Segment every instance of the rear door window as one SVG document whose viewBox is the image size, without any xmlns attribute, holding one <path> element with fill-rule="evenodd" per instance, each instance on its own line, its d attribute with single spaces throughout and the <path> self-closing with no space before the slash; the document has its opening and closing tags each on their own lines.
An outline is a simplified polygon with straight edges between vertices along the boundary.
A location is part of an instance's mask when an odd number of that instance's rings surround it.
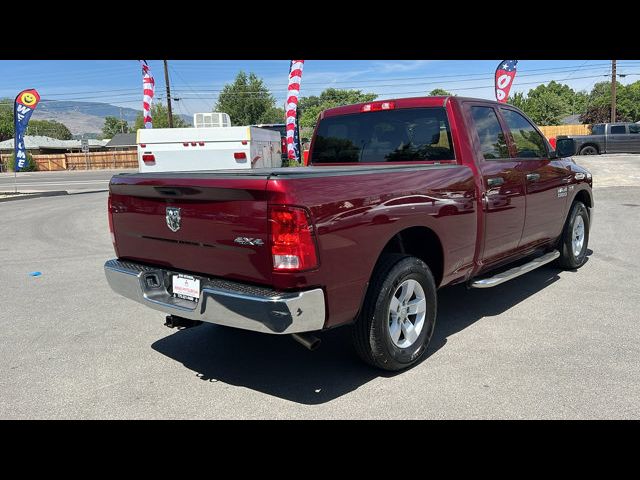
<svg viewBox="0 0 640 480">
<path fill-rule="evenodd" d="M 611 134 L 626 134 L 626 129 L 625 125 L 612 125 L 611 128 Z"/>
<path fill-rule="evenodd" d="M 471 112 L 477 134 L 479 138 L 483 157 L 488 160 L 509 158 L 510 157 L 505 135 L 498 120 L 495 110 L 490 107 L 472 106 Z"/>
<path fill-rule="evenodd" d="M 437 108 L 419 108 L 386 110 L 330 117 L 321 120 L 318 126 L 312 153 L 314 163 L 372 163 L 440 160 L 455 160 L 452 143 L 450 128 L 445 109 L 437 106 Z"/>
</svg>

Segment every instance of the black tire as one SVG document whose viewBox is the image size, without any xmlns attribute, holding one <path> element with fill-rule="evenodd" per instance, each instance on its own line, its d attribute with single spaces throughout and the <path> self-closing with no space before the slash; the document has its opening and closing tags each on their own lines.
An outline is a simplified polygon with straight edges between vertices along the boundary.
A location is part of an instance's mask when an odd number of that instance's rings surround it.
<svg viewBox="0 0 640 480">
<path fill-rule="evenodd" d="M 589 237 L 590 221 L 588 209 L 581 201 L 575 201 L 572 205 L 560 238 L 558 247 L 561 254 L 557 261 L 557 265 L 564 269 L 575 269 L 579 268 L 586 263 L 587 257 L 587 250 Z M 575 254 L 572 247 L 573 229 L 578 217 L 581 217 L 584 224 L 584 241 L 581 249 L 578 255 Z"/>
<path fill-rule="evenodd" d="M 586 145 L 580 149 L 580 155 L 595 155 L 599 154 L 598 148 L 592 145 Z"/>
<path fill-rule="evenodd" d="M 419 361 L 424 354 L 431 339 L 435 324 L 437 308 L 437 298 L 435 282 L 429 267 L 421 260 L 415 257 L 399 254 L 385 254 L 380 260 L 372 276 L 361 313 L 353 328 L 353 342 L 358 355 L 369 364 L 385 370 L 395 371 L 407 368 Z M 405 349 L 400 348 L 393 343 L 389 330 L 389 310 L 391 298 L 402 283 L 410 279 L 417 281 L 424 291 L 426 303 L 425 322 L 421 331 L 414 343 Z"/>
</svg>

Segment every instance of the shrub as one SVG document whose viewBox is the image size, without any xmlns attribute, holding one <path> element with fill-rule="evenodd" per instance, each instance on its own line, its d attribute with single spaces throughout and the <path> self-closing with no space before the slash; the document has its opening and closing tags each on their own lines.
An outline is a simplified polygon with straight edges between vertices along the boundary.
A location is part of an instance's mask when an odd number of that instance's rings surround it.
<svg viewBox="0 0 640 480">
<path fill-rule="evenodd" d="M 15 168 L 15 154 L 9 155 L 3 155 L 3 171 L 13 172 Z M 27 152 L 27 161 L 25 165 L 20 171 L 37 171 L 38 169 L 37 164 L 30 153 Z"/>
</svg>

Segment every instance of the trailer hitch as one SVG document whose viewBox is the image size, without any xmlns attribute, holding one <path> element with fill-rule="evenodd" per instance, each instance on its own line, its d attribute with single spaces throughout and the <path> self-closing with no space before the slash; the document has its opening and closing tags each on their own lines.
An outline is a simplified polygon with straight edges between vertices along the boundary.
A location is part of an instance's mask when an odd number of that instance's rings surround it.
<svg viewBox="0 0 640 480">
<path fill-rule="evenodd" d="M 168 315 L 164 324 L 166 326 L 169 328 L 176 328 L 179 330 L 196 327 L 202 324 L 203 322 L 198 320 L 194 320 L 188 319 L 181 317 L 172 315 Z"/>
</svg>

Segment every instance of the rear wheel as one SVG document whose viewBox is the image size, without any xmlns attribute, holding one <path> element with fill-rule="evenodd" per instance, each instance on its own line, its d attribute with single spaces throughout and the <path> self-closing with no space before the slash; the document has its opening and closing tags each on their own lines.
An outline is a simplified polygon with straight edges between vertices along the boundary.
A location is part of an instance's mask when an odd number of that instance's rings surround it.
<svg viewBox="0 0 640 480">
<path fill-rule="evenodd" d="M 559 266 L 566 269 L 575 269 L 581 267 L 586 262 L 590 223 L 589 214 L 585 205 L 579 201 L 575 201 L 572 206 L 560 239 L 559 248 L 561 255 L 558 259 Z"/>
<path fill-rule="evenodd" d="M 588 145 L 581 148 L 580 153 L 582 155 L 596 155 L 599 153 L 597 148 L 596 147 L 591 145 Z"/>
<path fill-rule="evenodd" d="M 416 363 L 424 354 L 432 336 L 435 324 L 437 302 L 435 282 L 428 266 L 421 260 L 415 257 L 397 254 L 386 254 L 380 261 L 373 275 L 365 300 L 361 314 L 353 329 L 353 341 L 357 352 L 364 361 L 379 368 L 392 371 L 404 369 Z"/>
</svg>

